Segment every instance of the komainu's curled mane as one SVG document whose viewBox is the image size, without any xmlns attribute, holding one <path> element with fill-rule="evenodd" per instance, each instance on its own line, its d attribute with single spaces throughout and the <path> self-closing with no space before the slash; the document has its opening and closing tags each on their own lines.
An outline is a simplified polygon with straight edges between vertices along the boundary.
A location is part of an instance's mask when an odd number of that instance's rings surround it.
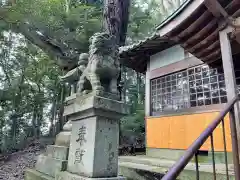
<svg viewBox="0 0 240 180">
<path fill-rule="evenodd" d="M 117 80 L 120 71 L 119 58 L 118 46 L 117 46 L 115 37 L 110 35 L 107 33 L 96 33 L 90 38 L 89 55 L 89 59 L 88 64 L 86 68 L 80 78 L 78 85 L 78 92 L 81 93 L 85 90 L 90 90 L 90 89 L 94 91 L 98 90 L 100 91 L 104 91 L 116 94 L 118 93 L 117 86 Z"/>
</svg>

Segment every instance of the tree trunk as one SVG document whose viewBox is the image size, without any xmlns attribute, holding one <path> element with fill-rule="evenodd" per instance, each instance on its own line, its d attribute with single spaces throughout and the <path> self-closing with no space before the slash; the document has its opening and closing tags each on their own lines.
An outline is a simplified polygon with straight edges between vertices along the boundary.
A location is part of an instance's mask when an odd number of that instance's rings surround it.
<svg viewBox="0 0 240 180">
<path fill-rule="evenodd" d="M 65 92 L 65 86 L 63 85 L 61 89 L 61 97 L 60 102 L 59 117 L 59 130 L 62 131 L 64 124 L 64 119 L 63 115 L 64 111 L 64 106 Z"/>
<path fill-rule="evenodd" d="M 36 127 L 37 133 L 37 138 L 40 138 L 41 134 L 41 127 L 43 119 L 43 107 L 40 103 L 38 108 L 37 123 L 37 129 Z"/>
<path fill-rule="evenodd" d="M 37 125 L 36 121 L 37 115 L 36 108 L 35 106 L 33 110 L 32 123 L 32 134 L 35 139 L 37 136 Z"/>
<path fill-rule="evenodd" d="M 49 136 L 52 137 L 54 136 L 54 124 L 53 124 L 55 116 L 56 103 L 56 99 L 54 99 L 53 102 L 51 109 L 51 113 L 50 124 L 49 132 Z"/>
<path fill-rule="evenodd" d="M 104 10 L 103 14 L 104 18 L 103 25 L 104 31 L 105 31 L 112 35 L 116 36 L 117 41 L 116 43 L 120 46 L 124 45 L 125 43 L 126 36 L 128 23 L 129 15 L 129 10 L 130 0 L 104 0 Z"/>
<path fill-rule="evenodd" d="M 140 91 L 141 87 L 140 89 L 141 83 L 141 76 L 139 72 L 135 72 L 137 73 L 137 100 L 138 104 L 141 104 L 141 91 L 140 93 L 141 89 Z"/>
<path fill-rule="evenodd" d="M 15 142 L 17 134 L 17 131 L 19 127 L 18 128 L 17 116 L 15 112 L 14 111 L 11 117 L 12 124 L 11 125 L 11 135 L 10 135 L 12 140 L 14 141 L 12 142 Z"/>
<path fill-rule="evenodd" d="M 123 102 L 126 103 L 127 97 L 126 99 L 127 95 L 127 91 L 126 93 L 127 87 L 127 71 L 126 67 L 123 66 L 122 69 L 123 79 L 123 83 L 124 81 L 122 92 Z"/>
<path fill-rule="evenodd" d="M 104 19 L 103 24 L 104 31 L 108 32 L 110 34 L 115 36 L 116 38 L 116 44 L 120 46 L 123 46 L 125 43 L 127 31 L 128 22 L 129 16 L 129 12 L 130 0 L 104 0 L 104 10 L 103 15 Z M 120 128 L 119 135 L 119 141 L 121 145 L 121 130 Z M 121 78 L 121 72 L 118 79 L 118 83 L 120 82 Z M 119 121 L 119 129 L 121 125 L 121 121 Z M 122 68 L 122 64 L 120 67 Z M 125 91 L 124 89 L 121 90 Z"/>
<path fill-rule="evenodd" d="M 66 10 L 65 8 L 66 14 L 69 14 L 70 2 L 72 1 L 68 0 L 65 0 L 65 4 Z"/>
</svg>

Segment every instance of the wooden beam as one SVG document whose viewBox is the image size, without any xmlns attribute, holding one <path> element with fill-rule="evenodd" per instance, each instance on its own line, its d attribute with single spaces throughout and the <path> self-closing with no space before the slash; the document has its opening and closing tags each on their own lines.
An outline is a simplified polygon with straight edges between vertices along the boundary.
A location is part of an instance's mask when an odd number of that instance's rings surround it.
<svg viewBox="0 0 240 180">
<path fill-rule="evenodd" d="M 240 1 L 238 0 L 232 0 L 225 8 L 226 11 L 228 12 L 229 11 L 236 6 L 240 5 Z M 230 15 L 231 15 L 231 14 L 230 13 Z"/>
<path fill-rule="evenodd" d="M 221 54 L 219 54 L 217 55 L 211 59 L 207 61 L 205 62 L 210 65 L 211 64 L 215 62 L 221 58 Z"/>
<path fill-rule="evenodd" d="M 213 15 L 218 18 L 222 16 L 227 19 L 229 18 L 229 15 L 225 9 L 221 5 L 218 1 L 219 0 L 205 0 L 205 4 L 209 11 L 212 12 Z M 230 5 L 235 3 L 231 2 L 230 3 L 228 6 L 229 9 L 232 6 Z"/>
<path fill-rule="evenodd" d="M 236 17 L 240 16 L 240 9 L 236 11 L 232 16 L 232 17 Z"/>
<path fill-rule="evenodd" d="M 221 12 L 219 10 L 219 5 L 222 6 L 215 0 L 206 0 L 204 1 L 206 8 L 207 6 L 207 8 L 214 16 L 218 18 L 221 17 Z"/>
<path fill-rule="evenodd" d="M 199 42 L 195 42 L 195 45 L 194 45 L 190 47 L 186 47 L 186 49 L 187 51 L 192 52 L 194 51 L 202 46 L 203 46 L 209 43 L 213 42 L 213 41 L 218 39 L 218 29 L 214 29 L 216 30 L 214 31 L 209 35 L 205 38 L 203 39 Z"/>
<path fill-rule="evenodd" d="M 139 60 L 136 60 L 132 63 L 134 63 L 134 66 L 136 71 L 141 73 L 145 72 L 147 65 L 148 60 L 149 62 L 149 57 L 139 57 Z"/>
<path fill-rule="evenodd" d="M 240 53 L 240 49 L 238 44 L 237 44 L 233 41 L 231 41 L 232 49 L 232 54 L 233 56 Z M 209 59 L 206 63 L 210 64 L 220 59 L 221 59 L 221 54 L 218 55 L 214 57 L 210 60 Z M 219 42 L 220 44 L 220 41 Z"/>
<path fill-rule="evenodd" d="M 196 53 L 196 56 L 200 56 L 198 57 L 205 56 L 203 55 L 209 52 L 218 49 L 216 48 L 220 48 L 220 44 L 219 40 L 217 41 L 216 41 L 212 44 L 206 48 L 205 48 L 201 51 Z M 192 53 L 194 53 L 193 51 Z"/>
<path fill-rule="evenodd" d="M 147 58 L 141 57 L 138 58 L 140 59 L 136 59 L 134 65 L 136 68 L 137 69 L 142 69 L 142 67 L 145 63 L 146 65 Z"/>
<path fill-rule="evenodd" d="M 151 79 L 155 78 L 169 74 L 177 72 L 182 70 L 185 69 L 196 66 L 204 63 L 203 62 L 203 61 L 193 56 L 191 57 L 189 57 L 182 60 L 165 66 L 152 70 L 150 74 Z"/>
<path fill-rule="evenodd" d="M 212 49 L 216 47 L 216 43 L 218 40 L 218 38 L 216 37 L 210 41 L 209 42 L 204 44 L 198 48 L 193 51 L 190 52 L 189 50 L 189 52 L 193 54 L 196 54 L 201 53 L 202 54 L 201 52 L 204 51 L 203 55 L 206 51 L 207 53 L 208 49 Z"/>
<path fill-rule="evenodd" d="M 189 36 L 184 40 L 185 42 L 183 43 L 183 47 L 188 48 L 186 47 L 193 46 L 191 45 L 195 42 L 193 41 L 200 41 L 201 39 L 201 37 L 203 37 L 207 35 L 209 33 L 213 31 L 214 31 L 214 27 L 216 26 L 217 28 L 217 21 L 218 20 L 214 19 L 210 21 L 204 28 L 200 29 L 199 30 L 196 34 Z"/>
<path fill-rule="evenodd" d="M 202 14 L 201 15 L 201 16 L 188 27 L 184 30 L 180 32 L 177 36 L 171 37 L 176 40 L 180 40 L 182 38 L 186 35 L 189 35 L 191 33 L 199 26 L 210 17 L 211 14 L 207 11 L 206 11 Z"/>
<path fill-rule="evenodd" d="M 217 19 L 215 18 L 209 22 L 206 26 L 206 27 L 200 29 L 200 31 L 194 34 L 188 34 L 188 39 L 184 39 L 183 42 L 185 47 L 192 43 L 195 40 L 200 38 L 201 37 L 210 29 L 215 25 L 217 25 Z M 174 40 L 178 40 L 181 41 L 183 37 L 184 34 L 187 34 L 184 32 L 189 32 L 189 30 L 191 31 L 193 30 L 188 28 L 185 30 L 177 36 L 173 37 Z M 237 5 L 239 0 L 233 0 L 226 6 L 226 10 L 230 11 L 229 10 L 234 6 Z M 192 28 L 194 24 L 201 21 L 198 21 L 207 14 L 206 13 L 209 13 L 209 11 L 205 11 L 207 12 L 202 15 L 200 17 L 196 22 L 191 25 Z M 240 13 L 235 12 L 234 15 L 238 14 Z M 206 0 L 205 2 L 207 3 L 208 1 Z M 222 12 L 222 10 L 218 11 L 221 12 Z M 215 9 L 215 5 L 213 8 Z M 213 0 L 209 0 L 211 1 Z"/>
<path fill-rule="evenodd" d="M 147 64 L 143 64 L 145 65 L 141 66 L 141 69 L 139 69 L 140 74 L 141 73 L 145 73 L 147 68 Z"/>
<path fill-rule="evenodd" d="M 190 46 L 192 46 L 191 43 L 195 40 L 196 40 L 205 35 L 205 33 L 209 31 L 209 29 L 210 29 L 215 25 L 217 25 L 217 21 L 218 22 L 216 18 L 215 18 L 209 22 L 209 24 L 195 35 L 193 36 L 194 35 L 190 36 L 190 38 L 184 41 L 186 42 L 182 45 L 185 47 Z M 228 10 L 234 5 L 240 4 L 239 3 L 240 1 L 239 0 L 235 0 L 233 1 L 229 4 L 227 5 L 226 9 Z M 240 15 L 240 9 L 238 10 L 231 16 L 236 17 Z M 220 28 L 219 29 L 220 31 Z"/>
<path fill-rule="evenodd" d="M 216 18 L 212 20 L 212 22 L 207 25 L 205 29 L 204 27 L 201 31 L 203 32 L 200 32 L 193 36 L 188 39 L 183 45 L 183 47 L 185 47 L 187 51 L 192 52 L 194 51 L 203 45 L 206 44 L 206 41 L 211 41 L 213 37 L 219 36 L 217 34 L 220 29 L 221 28 L 218 28 L 214 31 L 207 37 L 203 40 L 199 42 L 195 42 L 195 45 L 192 44 L 193 41 L 197 39 L 199 39 L 204 35 L 202 34 L 209 32 L 207 31 L 213 27 L 217 24 L 217 20 Z M 217 6 L 220 10 L 218 11 L 224 14 L 225 17 L 227 14 L 223 12 L 222 7 L 218 2 L 215 2 L 215 0 L 206 0 L 205 2 L 208 9 L 212 9 L 211 13 L 213 10 L 216 17 L 217 14 L 220 15 L 217 13 L 216 12 L 216 8 Z M 229 5 L 228 3 L 228 8 L 230 8 L 232 6 L 233 2 L 232 1 Z M 210 3 L 209 5 L 207 4 Z M 216 4 L 216 7 L 215 6 Z"/>
<path fill-rule="evenodd" d="M 191 16 L 190 16 L 181 23 L 178 27 L 173 29 L 170 33 L 169 33 L 166 35 L 172 37 L 176 37 L 181 33 L 183 32 L 181 31 L 185 31 L 185 29 L 192 25 L 195 21 L 199 19 L 201 15 L 203 15 L 206 11 L 207 13 L 205 6 L 203 5 L 201 5 L 198 9 L 191 14 Z M 208 14 L 212 16 L 212 14 L 208 12 Z"/>
<path fill-rule="evenodd" d="M 210 54 L 205 57 L 201 57 L 200 59 L 201 59 L 205 62 L 206 62 L 219 54 L 220 54 L 220 49 L 217 50 Z"/>
</svg>

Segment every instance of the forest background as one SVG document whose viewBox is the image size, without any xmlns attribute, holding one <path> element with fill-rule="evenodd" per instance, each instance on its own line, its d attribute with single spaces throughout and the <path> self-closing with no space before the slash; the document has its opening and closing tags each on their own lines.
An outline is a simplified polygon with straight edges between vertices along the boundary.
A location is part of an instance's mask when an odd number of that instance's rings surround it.
<svg viewBox="0 0 240 180">
<path fill-rule="evenodd" d="M 53 137 L 61 131 L 65 121 L 62 116 L 64 99 L 69 93 L 69 87 L 60 83 L 59 76 L 67 73 L 59 67 L 55 57 L 64 54 L 73 58 L 76 52 L 88 52 L 89 38 L 96 32 L 101 31 L 103 18 L 102 14 L 103 10 L 103 0 L 18 0 L 15 2 L 2 1 L 0 9 L 0 121 L 0 153 L 10 153 L 24 148 L 28 138 L 39 138 L 43 136 Z M 157 26 L 180 6 L 184 0 L 131 0 L 127 34 L 125 45 L 132 44 L 151 36 Z M 122 89 L 122 100 L 131 106 L 131 114 L 121 119 L 121 137 L 127 137 L 131 136 L 140 137 L 144 137 L 145 131 L 144 116 L 145 76 L 126 67 L 122 67 L 121 75 Z"/>
</svg>

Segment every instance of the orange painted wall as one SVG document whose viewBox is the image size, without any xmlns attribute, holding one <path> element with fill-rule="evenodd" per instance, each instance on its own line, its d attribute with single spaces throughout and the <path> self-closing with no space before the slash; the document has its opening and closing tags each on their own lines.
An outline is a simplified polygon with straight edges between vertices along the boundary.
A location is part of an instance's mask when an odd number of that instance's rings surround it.
<svg viewBox="0 0 240 180">
<path fill-rule="evenodd" d="M 219 112 L 210 112 L 206 113 L 196 114 L 175 116 L 161 117 L 152 117 L 146 118 L 146 124 L 147 136 L 146 134 L 147 146 L 149 148 L 157 148 L 180 149 L 187 149 L 192 142 L 194 142 L 206 127 L 212 122 Z M 223 142 L 222 127 L 220 123 L 213 135 L 214 137 L 214 145 L 215 151 L 224 151 Z M 225 118 L 225 128 L 227 144 L 227 151 L 232 152 L 230 133 L 229 117 L 228 114 Z M 201 150 L 211 150 L 211 144 L 209 138 L 206 143 L 201 147 Z"/>
</svg>

